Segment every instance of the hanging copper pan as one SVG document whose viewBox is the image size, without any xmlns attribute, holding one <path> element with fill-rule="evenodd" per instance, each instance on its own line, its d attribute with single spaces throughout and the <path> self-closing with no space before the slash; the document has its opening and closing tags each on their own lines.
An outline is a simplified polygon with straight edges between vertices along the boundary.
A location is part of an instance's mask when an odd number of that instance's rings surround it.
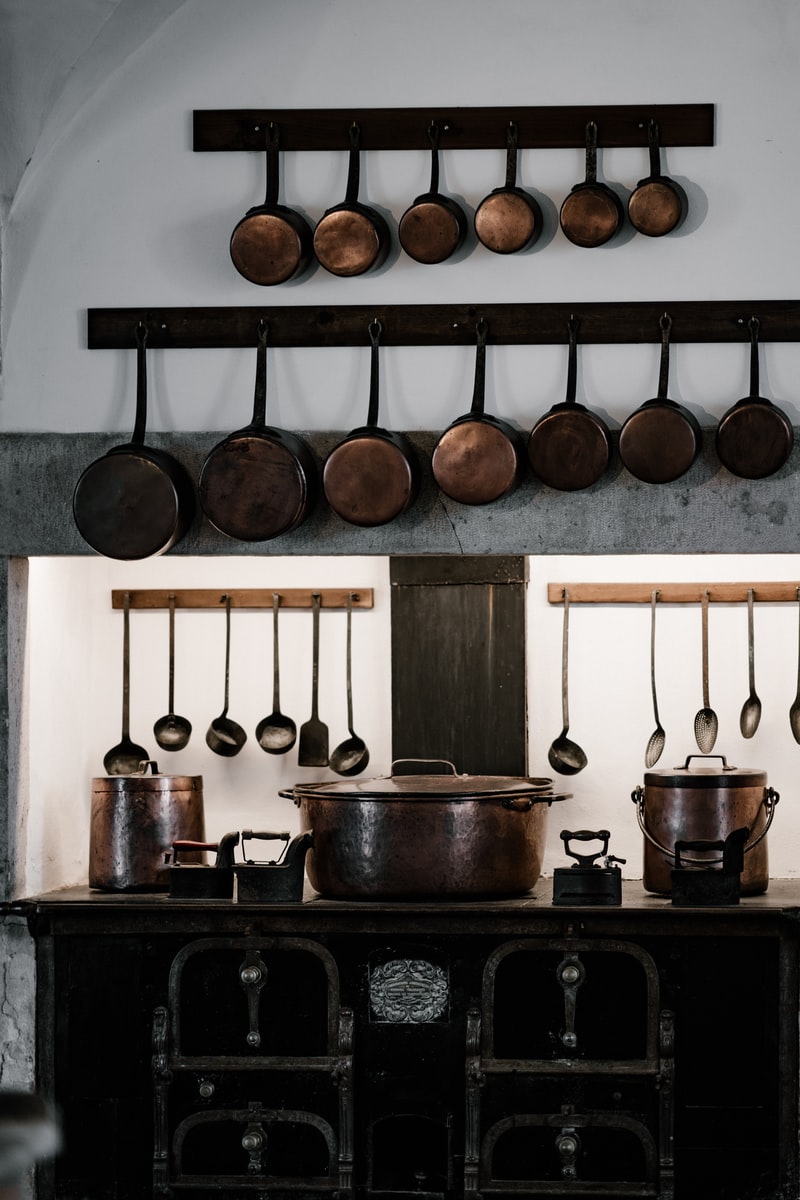
<svg viewBox="0 0 800 1200">
<path fill-rule="evenodd" d="M 413 451 L 403 435 L 378 427 L 379 385 L 379 341 L 382 330 L 381 321 L 373 320 L 367 328 L 371 344 L 371 376 L 367 424 L 354 430 L 330 452 L 323 466 L 322 479 L 325 496 L 334 512 L 347 521 L 358 526 L 375 526 L 387 523 L 403 513 L 414 501 L 418 488 L 418 467 Z"/>
<path fill-rule="evenodd" d="M 230 435 L 210 451 L 201 470 L 199 481 L 199 496 L 204 513 L 216 529 L 230 537 L 251 542 L 269 540 L 297 527 L 311 512 L 318 491 L 316 466 L 312 453 L 302 439 L 295 434 L 266 425 L 266 351 L 268 324 L 262 320 L 258 327 L 256 379 L 253 418 L 249 425 Z"/>
<path fill-rule="evenodd" d="M 760 323 L 753 315 L 747 323 L 751 341 L 750 393 L 729 409 L 720 421 L 716 433 L 716 449 L 721 462 L 732 474 L 745 478 L 763 478 L 776 472 L 786 463 L 793 448 L 794 435 L 791 422 L 784 412 L 769 400 L 759 395 L 758 339 Z"/>
<path fill-rule="evenodd" d="M 661 174 L 660 163 L 659 131 L 657 122 L 651 119 L 648 125 L 648 140 L 650 160 L 650 175 L 639 181 L 628 201 L 628 215 L 633 227 L 646 236 L 659 237 L 670 233 L 680 225 L 686 216 L 688 204 L 685 190 L 672 179 Z"/>
<path fill-rule="evenodd" d="M 476 324 L 476 361 L 473 400 L 470 412 L 456 419 L 442 435 L 434 448 L 432 459 L 433 474 L 440 489 L 451 498 L 463 504 L 478 505 L 490 503 L 509 493 L 518 483 L 524 468 L 524 447 L 518 432 L 511 424 L 484 412 L 486 343 L 488 332 L 488 323 L 482 316 Z"/>
<path fill-rule="evenodd" d="M 577 342 L 578 320 L 571 314 L 568 323 L 569 353 L 566 398 L 564 402 L 555 405 L 536 423 L 529 436 L 527 450 L 529 462 L 535 474 L 543 483 L 558 490 L 575 491 L 588 487 L 597 481 L 608 468 L 611 452 L 611 437 L 605 422 L 596 414 L 576 402 L 577 366 Z"/>
<path fill-rule="evenodd" d="M 390 236 L 388 224 L 378 210 L 358 202 L 360 175 L 360 128 L 354 121 L 349 129 L 350 151 L 348 176 L 345 199 L 341 204 L 327 210 L 316 226 L 313 237 L 313 246 L 317 259 L 324 268 L 335 275 L 346 277 L 360 275 L 383 264 L 390 247 Z"/>
<path fill-rule="evenodd" d="M 690 468 L 699 453 L 702 443 L 702 434 L 698 421 L 688 409 L 667 398 L 669 363 L 669 344 L 672 322 L 668 314 L 664 313 L 660 320 L 662 346 L 657 397 L 646 402 L 627 418 L 620 432 L 619 451 L 623 464 L 634 476 L 647 483 L 667 483 L 679 478 Z"/>
<path fill-rule="evenodd" d="M 596 176 L 597 160 L 597 124 L 591 120 L 586 127 L 586 165 L 585 180 L 575 185 L 562 204 L 559 219 L 562 230 L 567 238 L 576 245 L 587 248 L 603 245 L 616 235 L 623 225 L 624 213 L 621 201 L 615 192 L 607 185 L 598 181 Z"/>
<path fill-rule="evenodd" d="M 539 204 L 531 194 L 517 185 L 517 167 L 518 133 L 516 123 L 510 122 L 507 129 L 507 156 L 505 185 L 494 189 L 480 204 L 475 212 L 474 226 L 477 237 L 486 248 L 498 254 L 510 254 L 524 249 L 534 244 L 542 233 L 543 217 Z"/>
<path fill-rule="evenodd" d="M 439 191 L 439 128 L 435 122 L 431 122 L 428 132 L 432 155 L 430 191 L 417 197 L 401 218 L 398 229 L 399 242 L 406 253 L 416 261 L 425 264 L 440 263 L 451 257 L 463 244 L 467 230 L 467 221 L 464 211 L 457 202 Z"/>
<path fill-rule="evenodd" d="M 230 251 L 232 261 L 239 273 L 250 282 L 260 285 L 273 285 L 285 282 L 301 274 L 312 260 L 312 231 L 304 217 L 293 209 L 278 203 L 279 187 L 279 128 L 271 121 L 266 130 L 266 194 L 264 203 L 249 210 L 236 226 L 231 236 Z"/>
<path fill-rule="evenodd" d="M 85 469 L 74 488 L 73 515 L 80 534 L 93 550 L 107 557 L 122 560 L 137 560 L 164 553 L 183 537 L 190 525 L 195 511 L 195 498 L 193 485 L 183 466 L 167 453 L 144 445 L 147 410 L 146 347 L 148 332 L 145 323 L 140 321 L 135 330 L 137 349 L 137 392 L 135 425 L 130 442 L 113 448 Z"/>
</svg>

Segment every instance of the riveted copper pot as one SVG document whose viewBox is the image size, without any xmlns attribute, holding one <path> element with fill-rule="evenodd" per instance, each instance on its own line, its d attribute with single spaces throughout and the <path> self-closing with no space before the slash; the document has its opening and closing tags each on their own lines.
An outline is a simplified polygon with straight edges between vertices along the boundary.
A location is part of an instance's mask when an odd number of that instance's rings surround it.
<svg viewBox="0 0 800 1200">
<path fill-rule="evenodd" d="M 748 829 L 740 891 L 744 895 L 763 893 L 767 890 L 769 876 L 766 834 L 772 822 L 779 795 L 768 786 L 766 771 L 728 766 L 725 756 L 689 756 L 683 766 L 668 770 L 651 771 L 644 775 L 644 788 L 638 786 L 632 794 L 644 840 L 644 888 L 657 894 L 670 894 L 676 842 L 722 842 L 737 829 Z M 681 861 L 690 866 L 712 868 L 721 861 L 720 851 L 695 849 L 689 855 L 681 854 Z"/>
<path fill-rule="evenodd" d="M 531 890 L 540 876 L 549 806 L 569 795 L 552 791 L 552 780 L 519 777 L 459 775 L 449 762 L 450 774 L 395 774 L 366 781 L 298 785 L 280 794 L 292 799 L 299 808 L 302 828 L 313 831 L 313 845 L 305 862 L 310 885 L 322 895 L 337 898 L 402 898 L 519 895 Z"/>
<path fill-rule="evenodd" d="M 202 777 L 159 774 L 156 763 L 149 760 L 142 763 L 140 773 L 93 778 L 92 785 L 89 866 L 89 887 L 108 891 L 161 891 L 169 888 L 169 869 L 165 856 L 176 841 L 205 842 L 205 831 Z M 201 852 L 187 851 L 182 857 L 183 862 L 202 861 Z"/>
</svg>

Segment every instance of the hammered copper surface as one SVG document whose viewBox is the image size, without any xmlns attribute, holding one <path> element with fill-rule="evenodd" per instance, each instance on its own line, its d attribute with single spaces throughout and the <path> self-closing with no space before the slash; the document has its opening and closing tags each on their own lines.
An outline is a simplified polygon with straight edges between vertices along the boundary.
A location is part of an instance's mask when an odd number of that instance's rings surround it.
<svg viewBox="0 0 800 1200">
<path fill-rule="evenodd" d="M 247 541 L 267 540 L 294 528 L 307 515 L 309 498 L 309 472 L 304 469 L 293 445 L 288 444 L 281 431 L 275 431 L 275 436 L 240 434 L 221 444 L 208 456 L 199 480 L 199 493 L 203 511 L 214 526 L 228 536 Z"/>
<path fill-rule="evenodd" d="M 610 456 L 610 440 L 604 423 L 585 408 L 573 404 L 557 406 L 538 421 L 528 439 L 528 458 L 534 474 L 546 485 L 562 491 L 580 490 L 594 484 L 608 468 Z"/>
<path fill-rule="evenodd" d="M 439 263 L 450 257 L 463 242 L 464 230 L 451 206 L 442 199 L 432 199 L 424 201 L 416 201 L 401 218 L 398 234 L 402 246 L 406 253 L 420 263 L 431 264 Z"/>
<path fill-rule="evenodd" d="M 167 890 L 169 883 L 169 869 L 164 860 L 174 841 L 205 841 L 203 782 L 201 776 L 131 775 L 93 778 L 92 784 L 89 861 L 89 887 L 110 891 L 152 891 Z M 202 853 L 187 851 L 181 859 L 188 862 L 202 862 Z"/>
<path fill-rule="evenodd" d="M 560 222 L 562 230 L 569 240 L 578 246 L 590 248 L 604 244 L 616 234 L 620 226 L 620 211 L 618 202 L 610 191 L 601 185 L 584 185 L 580 186 L 565 199 L 560 212 Z"/>
<path fill-rule="evenodd" d="M 366 434 L 343 442 L 332 451 L 324 465 L 322 478 L 325 495 L 332 509 L 343 519 L 360 526 L 376 526 L 389 522 L 406 510 L 414 499 L 416 487 L 415 475 L 408 457 L 396 442 L 378 435 Z"/>
<path fill-rule="evenodd" d="M 685 209 L 680 196 L 673 186 L 661 180 L 652 180 L 640 184 L 631 195 L 628 206 L 628 211 L 631 222 L 637 230 L 647 236 L 656 237 L 666 235 L 678 226 L 683 218 Z"/>
<path fill-rule="evenodd" d="M 87 467 L 78 480 L 73 497 L 73 513 L 80 535 L 97 552 L 106 557 L 123 560 L 136 560 L 163 553 L 178 541 L 187 530 L 194 512 L 193 489 L 180 464 L 158 451 L 151 453 L 138 446 L 124 452 L 110 452 Z"/>
<path fill-rule="evenodd" d="M 666 483 L 678 478 L 688 470 L 699 453 L 700 437 L 682 407 L 669 401 L 646 404 L 627 418 L 620 433 L 619 446 L 620 457 L 628 470 L 642 481 L 652 483 Z"/>
<path fill-rule="evenodd" d="M 541 234 L 541 224 L 530 201 L 519 191 L 500 189 L 485 198 L 476 211 L 474 221 L 475 232 L 482 244 L 495 253 L 508 254 L 522 250 Z"/>
<path fill-rule="evenodd" d="M 382 238 L 374 220 L 365 212 L 349 207 L 343 207 L 325 214 L 317 225 L 313 237 L 314 252 L 321 265 L 330 272 L 339 276 L 355 276 L 363 273 L 379 262 L 385 252 Z"/>
<path fill-rule="evenodd" d="M 311 231 L 304 240 L 290 221 L 276 212 L 257 212 L 246 217 L 238 224 L 231 237 L 230 248 L 231 258 L 238 271 L 251 282 L 261 285 L 272 285 L 287 281 L 302 270 L 310 258 Z"/>
<path fill-rule="evenodd" d="M 495 422 L 485 418 L 458 422 L 450 427 L 439 440 L 432 454 L 432 470 L 438 486 L 449 497 L 461 503 L 476 505 L 489 503 L 507 494 L 518 482 L 521 467 L 519 455 L 513 441 Z"/>
<path fill-rule="evenodd" d="M 540 876 L 545 839 L 549 801 L 526 797 L 518 807 L 506 807 L 502 798 L 455 800 L 386 800 L 362 798 L 352 801 L 305 796 L 298 798 L 302 828 L 313 830 L 314 843 L 305 864 L 311 886 L 322 895 L 334 898 L 501 896 L 522 894 L 534 886 Z"/>
<path fill-rule="evenodd" d="M 773 474 L 785 464 L 793 448 L 794 435 L 791 423 L 786 415 L 772 403 L 754 399 L 732 409 L 719 423 L 716 434 L 716 448 L 721 461 L 731 473 L 744 478 L 762 478 Z"/>
</svg>

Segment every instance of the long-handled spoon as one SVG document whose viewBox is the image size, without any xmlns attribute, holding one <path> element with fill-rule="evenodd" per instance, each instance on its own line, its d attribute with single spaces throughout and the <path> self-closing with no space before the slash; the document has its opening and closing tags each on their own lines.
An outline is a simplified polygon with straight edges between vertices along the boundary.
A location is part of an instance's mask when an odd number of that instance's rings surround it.
<svg viewBox="0 0 800 1200">
<path fill-rule="evenodd" d="M 327 766 L 329 761 L 328 750 L 328 727 L 319 719 L 318 712 L 319 630 L 319 620 L 321 597 L 320 593 L 312 593 L 313 632 L 312 699 L 312 711 L 309 720 L 302 724 L 300 728 L 298 747 L 298 766 Z"/>
<path fill-rule="evenodd" d="M 553 742 L 548 753 L 548 759 L 552 768 L 559 773 L 569 775 L 577 773 L 587 765 L 587 756 L 581 747 L 567 737 L 569 729 L 568 694 L 568 637 L 569 597 L 568 590 L 564 588 L 564 610 L 562 648 L 562 708 L 563 728 L 561 733 Z"/>
<path fill-rule="evenodd" d="M 755 734 L 761 718 L 762 704 L 755 690 L 754 665 L 754 623 L 753 612 L 754 590 L 750 587 L 747 598 L 748 608 L 748 657 L 749 679 L 749 695 L 743 705 L 740 716 L 740 730 L 743 737 L 750 738 Z"/>
<path fill-rule="evenodd" d="M 140 762 L 150 760 L 150 755 L 143 747 L 132 742 L 129 735 L 129 696 L 130 642 L 129 617 L 130 597 L 127 591 L 124 595 L 123 611 L 124 621 L 123 648 L 123 684 L 121 741 L 107 752 L 103 759 L 104 767 L 108 775 L 123 775 L 137 773 Z"/>
<path fill-rule="evenodd" d="M 702 603 L 702 667 L 703 707 L 697 712 L 694 722 L 694 731 L 697 744 L 702 753 L 709 754 L 712 750 L 716 741 L 718 729 L 718 719 L 716 714 L 710 706 L 709 697 L 708 664 L 708 613 L 709 593 L 706 589 L 703 594 Z"/>
<path fill-rule="evenodd" d="M 798 680 L 797 693 L 794 701 L 790 708 L 789 715 L 790 726 L 796 742 L 800 745 L 800 637 L 799 635 L 798 648 Z M 798 602 L 798 612 L 800 615 L 800 586 L 796 591 Z"/>
<path fill-rule="evenodd" d="M 169 660 L 168 713 L 157 720 L 154 726 L 154 737 L 160 748 L 169 751 L 177 751 L 182 749 L 188 744 L 193 727 L 187 718 L 174 714 L 174 673 L 175 639 L 174 633 L 175 617 L 175 594 L 170 594 L 168 598 L 169 608 Z"/>
<path fill-rule="evenodd" d="M 654 715 L 656 726 L 648 741 L 645 752 L 645 764 L 647 768 L 653 767 L 660 757 L 665 746 L 665 732 L 660 723 L 657 702 L 655 662 L 656 605 L 659 592 L 654 590 L 651 596 L 651 651 L 650 655 L 651 673 L 651 687 Z"/>
<path fill-rule="evenodd" d="M 330 767 L 338 774 L 351 777 L 365 769 L 369 761 L 369 751 L 363 739 L 356 735 L 353 728 L 351 632 L 352 612 L 352 594 L 348 594 L 347 607 L 346 660 L 347 723 L 350 736 L 342 741 L 330 754 Z"/>
<path fill-rule="evenodd" d="M 280 711 L 279 660 L 279 645 L 278 620 L 280 597 L 279 593 L 273 593 L 273 710 L 271 714 L 260 721 L 256 729 L 256 738 L 262 749 L 269 753 L 280 754 L 288 752 L 295 743 L 297 731 L 295 721 Z"/>
</svg>

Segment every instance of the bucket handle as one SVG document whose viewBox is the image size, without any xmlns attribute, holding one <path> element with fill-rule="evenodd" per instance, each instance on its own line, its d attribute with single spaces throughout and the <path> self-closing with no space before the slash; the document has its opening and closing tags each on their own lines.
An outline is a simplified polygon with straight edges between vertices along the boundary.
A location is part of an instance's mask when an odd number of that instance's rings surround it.
<svg viewBox="0 0 800 1200">
<path fill-rule="evenodd" d="M 637 820 L 641 831 L 645 838 L 657 849 L 669 858 L 675 859 L 675 852 L 665 847 L 652 836 L 646 827 L 644 811 L 644 789 L 638 785 L 631 794 L 631 798 L 636 806 Z M 764 829 L 743 847 L 745 853 L 753 849 L 761 842 L 768 832 L 773 820 L 775 808 L 780 800 L 780 794 L 771 787 L 766 787 L 762 803 L 767 812 L 767 819 Z M 715 859 L 693 859 L 685 858 L 685 862 L 689 865 L 707 866 L 721 864 L 722 857 Z"/>
</svg>

